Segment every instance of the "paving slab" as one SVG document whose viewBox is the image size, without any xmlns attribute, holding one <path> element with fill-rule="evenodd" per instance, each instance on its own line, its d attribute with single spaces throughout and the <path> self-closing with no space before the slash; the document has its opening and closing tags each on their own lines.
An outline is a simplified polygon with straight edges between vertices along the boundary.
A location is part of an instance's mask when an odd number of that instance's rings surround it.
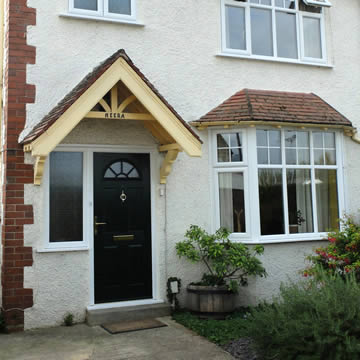
<svg viewBox="0 0 360 360">
<path fill-rule="evenodd" d="M 146 360 L 150 359 L 159 360 L 230 360 L 234 358 L 219 347 L 178 324 L 168 317 L 158 319 L 169 325 L 166 327 L 112 335 L 98 326 L 91 327 L 84 324 L 76 325 L 72 327 L 60 327 L 27 331 L 22 333 L 4 335 L 0 334 L 0 360 L 123 360 L 127 359 L 134 360 Z"/>
</svg>

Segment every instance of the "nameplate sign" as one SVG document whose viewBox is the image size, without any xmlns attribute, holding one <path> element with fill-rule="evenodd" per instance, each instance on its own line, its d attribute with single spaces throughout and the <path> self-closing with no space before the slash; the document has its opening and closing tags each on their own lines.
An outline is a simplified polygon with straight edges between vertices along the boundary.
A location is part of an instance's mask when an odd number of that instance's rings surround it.
<svg viewBox="0 0 360 360">
<path fill-rule="evenodd" d="M 119 113 L 105 112 L 105 118 L 118 119 L 125 119 L 125 114 L 123 113 Z"/>
</svg>

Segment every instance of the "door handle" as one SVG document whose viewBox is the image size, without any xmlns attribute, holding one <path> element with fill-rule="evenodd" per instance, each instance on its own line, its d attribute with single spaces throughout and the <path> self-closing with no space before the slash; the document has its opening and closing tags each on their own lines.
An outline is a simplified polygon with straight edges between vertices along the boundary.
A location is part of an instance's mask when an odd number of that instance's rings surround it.
<svg viewBox="0 0 360 360">
<path fill-rule="evenodd" d="M 98 226 L 102 225 L 106 225 L 108 223 L 104 222 L 97 222 L 97 216 L 95 216 L 94 219 L 94 235 L 97 235 L 98 233 Z"/>
<path fill-rule="evenodd" d="M 134 235 L 114 235 L 113 237 L 113 241 L 129 241 L 134 240 Z"/>
</svg>

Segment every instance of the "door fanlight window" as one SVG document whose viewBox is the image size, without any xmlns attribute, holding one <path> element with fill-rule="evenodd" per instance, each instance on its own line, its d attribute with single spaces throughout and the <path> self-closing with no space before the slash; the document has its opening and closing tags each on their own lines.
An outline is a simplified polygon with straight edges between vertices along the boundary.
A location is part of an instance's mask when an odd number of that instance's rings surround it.
<svg viewBox="0 0 360 360">
<path fill-rule="evenodd" d="M 119 179 L 140 179 L 140 174 L 138 170 L 136 169 L 134 165 L 126 161 L 117 161 L 113 163 L 106 169 L 104 176 L 105 179 L 112 179 L 110 180 Z"/>
</svg>

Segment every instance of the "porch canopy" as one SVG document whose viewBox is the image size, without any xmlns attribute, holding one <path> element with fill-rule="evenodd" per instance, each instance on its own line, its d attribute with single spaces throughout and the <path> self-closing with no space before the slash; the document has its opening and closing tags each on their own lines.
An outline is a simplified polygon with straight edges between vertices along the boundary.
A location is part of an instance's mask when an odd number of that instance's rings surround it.
<svg viewBox="0 0 360 360">
<path fill-rule="evenodd" d="M 49 154 L 76 126 L 84 118 L 108 119 L 141 121 L 159 142 L 159 152 L 167 152 L 160 170 L 160 183 L 166 183 L 166 179 L 171 170 L 172 163 L 176 160 L 179 151 L 185 151 L 189 156 L 196 157 L 201 156 L 201 140 L 191 128 L 133 63 L 124 50 L 121 49 L 111 56 L 92 71 L 45 116 L 25 137 L 21 142 L 24 146 L 24 152 L 30 152 L 36 159 L 34 177 L 34 185 L 40 185 L 45 161 Z"/>
<path fill-rule="evenodd" d="M 348 136 L 353 136 L 356 132 L 349 120 L 318 96 L 312 93 L 302 93 L 243 89 L 203 116 L 198 120 L 189 123 L 201 130 L 213 126 L 222 126 L 226 128 L 236 125 L 247 125 L 251 126 L 260 125 L 272 125 L 278 127 L 286 126 L 311 127 L 319 127 L 323 129 L 334 128 L 342 128 Z"/>
</svg>

